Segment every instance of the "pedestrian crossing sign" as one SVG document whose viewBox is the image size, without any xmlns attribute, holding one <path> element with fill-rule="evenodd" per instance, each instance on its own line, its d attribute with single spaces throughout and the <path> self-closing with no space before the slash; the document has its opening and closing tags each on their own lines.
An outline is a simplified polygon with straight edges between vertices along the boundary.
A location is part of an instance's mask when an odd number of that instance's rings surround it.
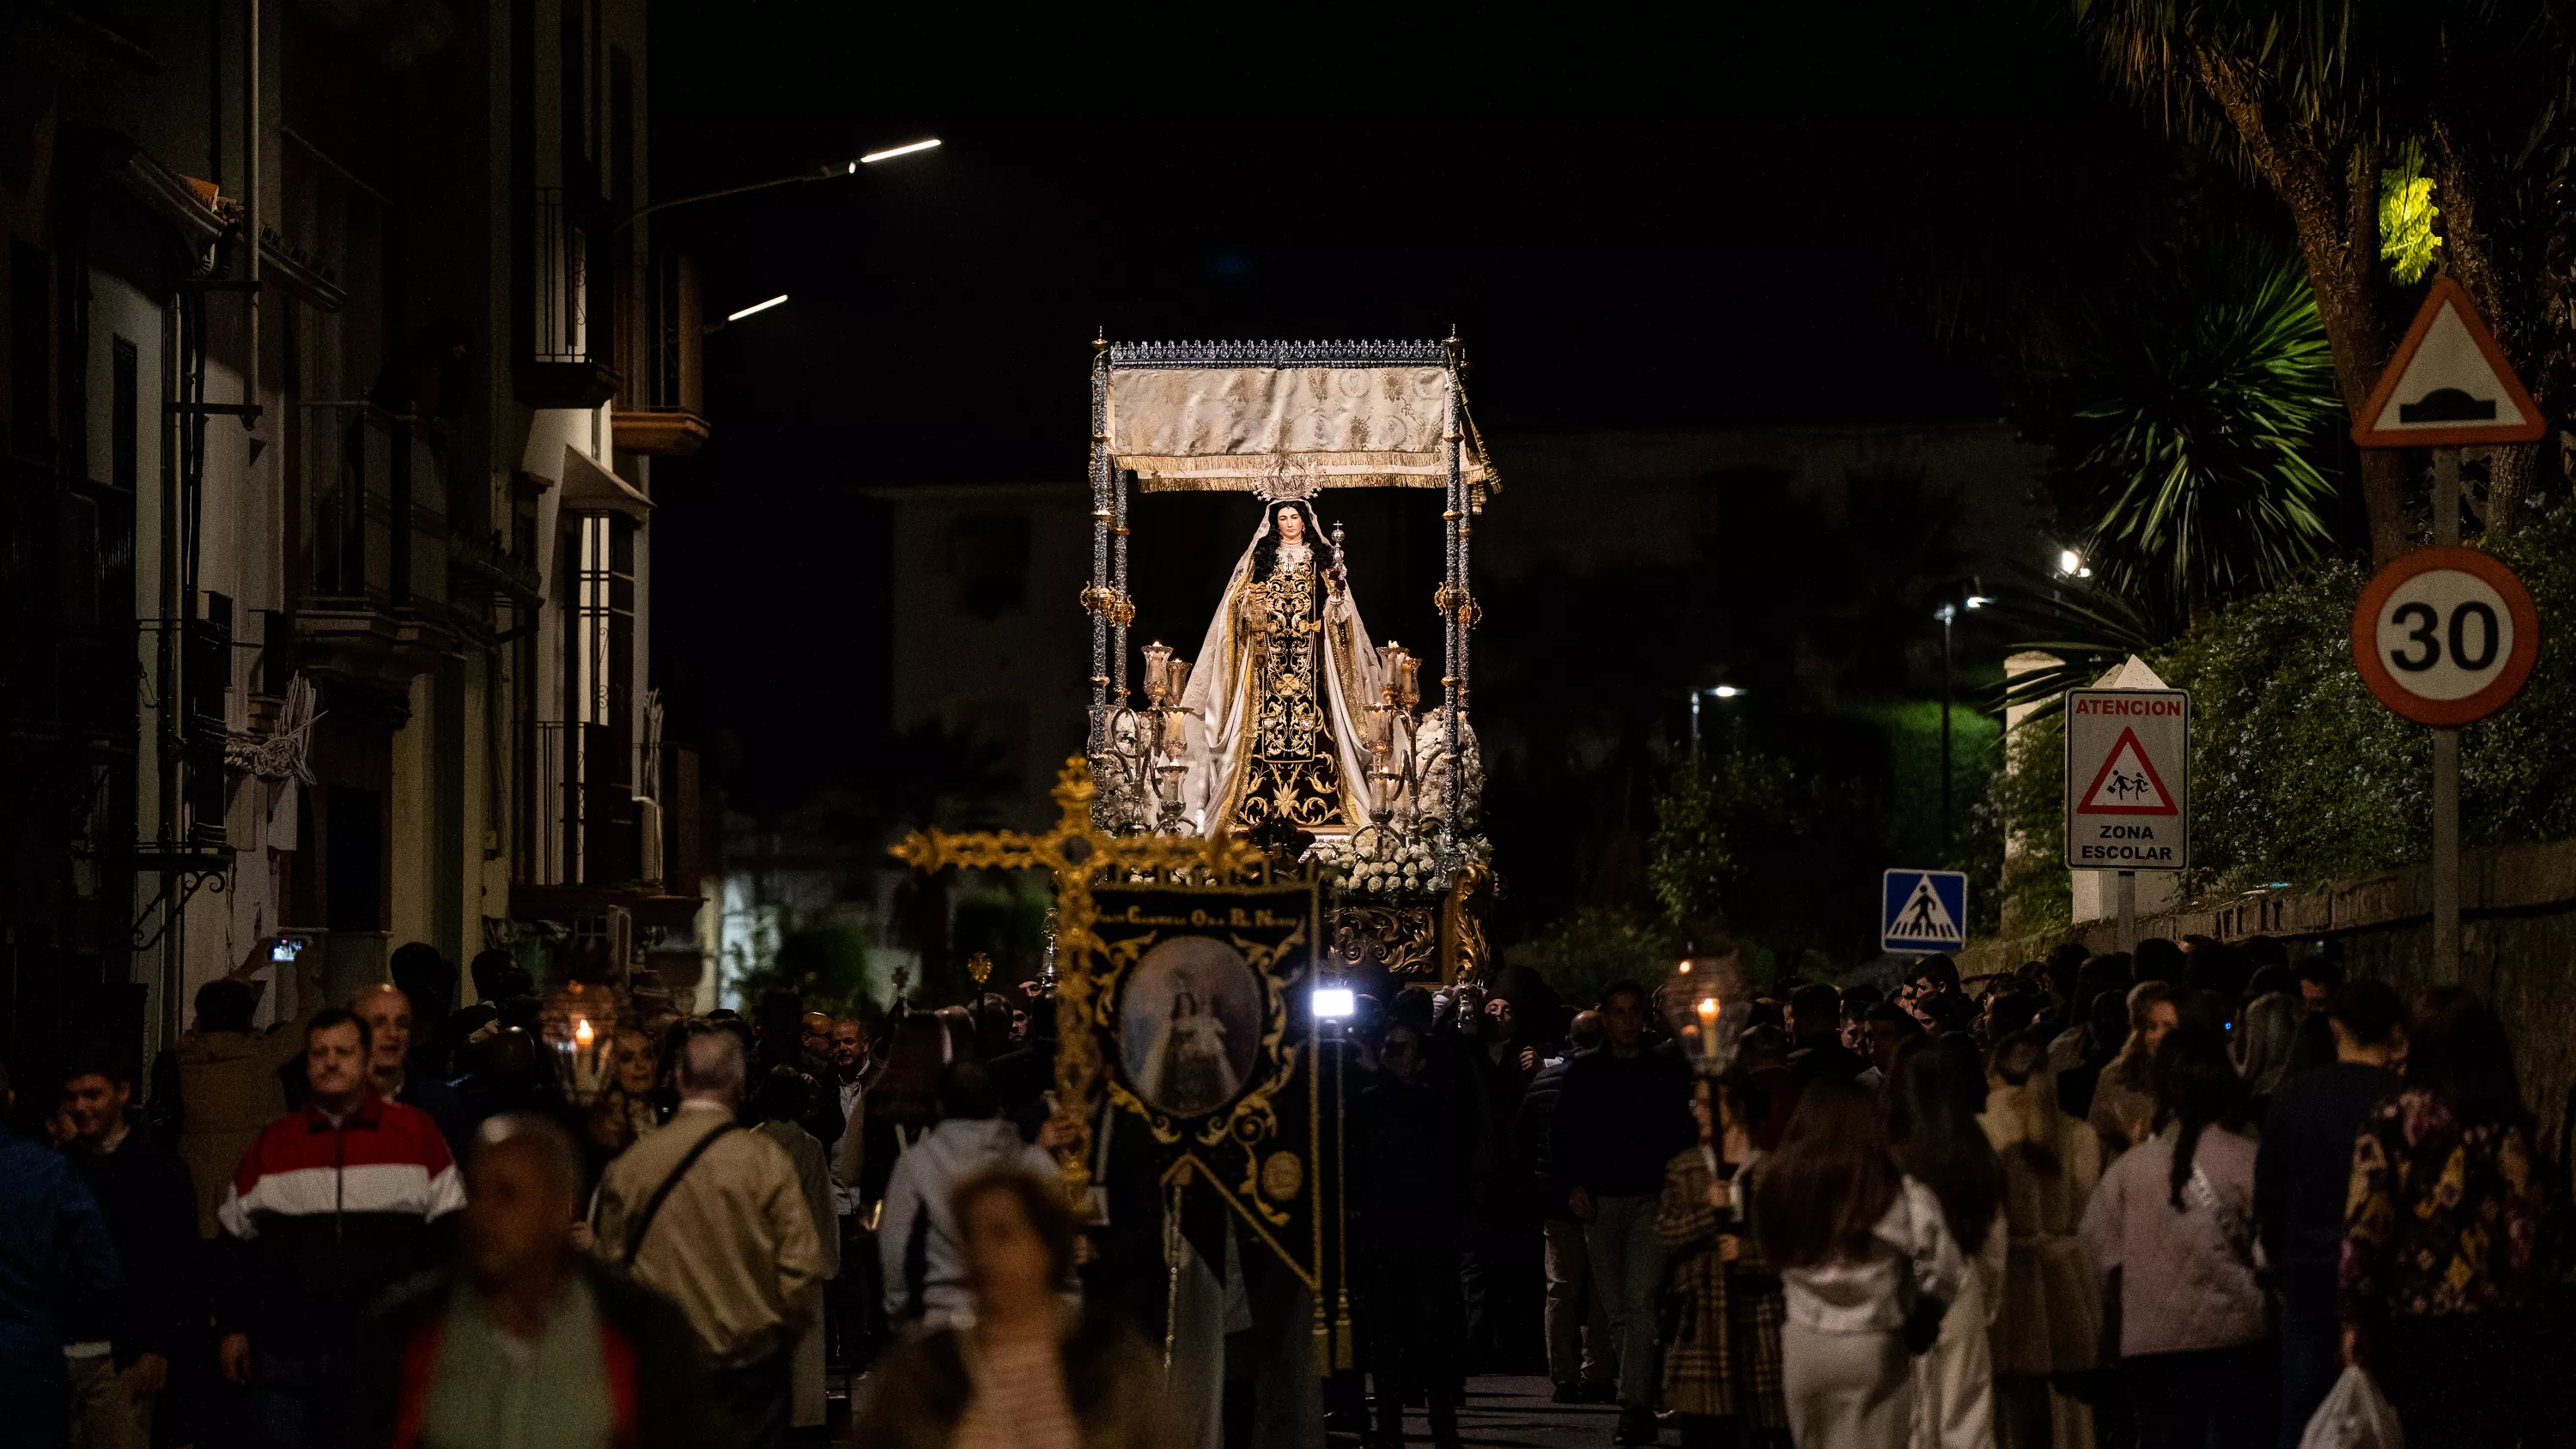
<svg viewBox="0 0 2576 1449">
<path fill-rule="evenodd" d="M 1912 869 L 1889 869 L 1883 875 L 1882 946 L 1887 952 L 1924 954 L 1953 952 L 1965 946 L 1966 876 L 1962 872 Z"/>
</svg>

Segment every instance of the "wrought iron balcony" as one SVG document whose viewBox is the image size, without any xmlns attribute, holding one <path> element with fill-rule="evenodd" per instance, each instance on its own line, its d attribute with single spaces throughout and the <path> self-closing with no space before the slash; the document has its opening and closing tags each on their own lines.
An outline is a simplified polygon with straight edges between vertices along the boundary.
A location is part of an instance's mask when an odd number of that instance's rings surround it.
<svg viewBox="0 0 2576 1449">
<path fill-rule="evenodd" d="M 614 366 L 616 281 L 603 263 L 607 228 L 594 222 L 593 211 L 559 188 L 537 188 L 529 199 L 526 249 L 519 270 L 520 317 L 515 382 L 519 401 L 533 407 L 594 408 L 618 392 L 619 376 Z"/>
<path fill-rule="evenodd" d="M 519 874 L 529 886 L 619 887 L 634 884 L 642 878 L 638 803 L 633 794 L 633 749 L 610 726 L 576 722 L 538 722 L 534 727 Z"/>
<path fill-rule="evenodd" d="M 301 404 L 302 489 L 295 522 L 297 551 L 296 628 L 308 664 L 324 673 L 396 685 L 429 668 L 452 647 L 448 578 L 451 449 L 443 428 L 360 401 Z"/>
</svg>

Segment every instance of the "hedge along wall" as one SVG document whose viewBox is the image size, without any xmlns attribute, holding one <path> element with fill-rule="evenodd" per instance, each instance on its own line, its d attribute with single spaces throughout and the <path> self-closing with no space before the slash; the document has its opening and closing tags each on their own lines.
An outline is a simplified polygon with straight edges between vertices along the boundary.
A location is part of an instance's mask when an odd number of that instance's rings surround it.
<svg viewBox="0 0 2576 1449">
<path fill-rule="evenodd" d="M 2287 586 L 2231 604 L 2206 626 L 2160 650 L 2149 661 L 2170 684 L 2193 691 L 2193 869 L 2182 880 L 2185 901 L 2210 901 L 2277 883 L 2305 887 L 2387 870 L 2430 855 L 2430 744 L 2428 730 L 2392 715 L 2368 692 L 2350 658 L 2349 617 L 2368 574 L 2349 562 L 2329 562 Z M 2576 504 L 2569 503 L 2507 540 L 2480 542 L 2516 570 L 2535 597 L 2543 634 L 2539 663 L 2519 697 L 2498 715 L 2463 729 L 2462 838 L 2470 846 L 2576 838 L 2576 650 L 2560 631 L 2576 630 Z M 2002 890 L 2013 903 L 2013 930 L 2042 930 L 2067 920 L 2060 726 L 2054 717 L 2024 724 L 2007 747 L 2019 768 L 1998 775 L 1984 808 L 2025 843 Z"/>
<path fill-rule="evenodd" d="M 2512 1038 L 2526 1100 L 2554 1138 L 2565 1129 L 2571 1089 L 2576 1089 L 2576 922 L 2576 841 L 2496 845 L 2463 852 L 2462 868 L 2462 965 L 2460 982 L 2493 1003 Z M 2258 935 L 2340 941 L 2349 973 L 2384 980 L 2408 1000 L 2431 986 L 2430 867 L 2421 862 L 2325 885 L 2243 894 L 2139 921 L 2141 937 L 2200 935 L 2230 941 Z M 1979 942 L 1958 957 L 1963 976 L 2010 969 L 2070 938 L 2099 953 L 2115 949 L 2113 924 L 2095 921 L 2076 928 Z M 2576 1166 L 2558 1155 L 2562 1173 Z"/>
</svg>

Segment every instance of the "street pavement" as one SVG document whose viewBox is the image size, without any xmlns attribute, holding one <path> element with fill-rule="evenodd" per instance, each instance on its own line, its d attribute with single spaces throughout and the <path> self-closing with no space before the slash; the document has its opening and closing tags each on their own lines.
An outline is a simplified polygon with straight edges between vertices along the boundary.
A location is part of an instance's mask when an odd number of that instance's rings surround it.
<svg viewBox="0 0 2576 1449">
<path fill-rule="evenodd" d="M 1477 1376 L 1468 1379 L 1467 1400 L 1459 1416 L 1463 1444 L 1494 1449 L 1608 1449 L 1618 1414 L 1616 1405 L 1560 1405 L 1550 1402 L 1554 1386 L 1543 1376 Z M 1407 1410 L 1407 1444 L 1428 1444 L 1428 1424 L 1420 1408 Z"/>
</svg>

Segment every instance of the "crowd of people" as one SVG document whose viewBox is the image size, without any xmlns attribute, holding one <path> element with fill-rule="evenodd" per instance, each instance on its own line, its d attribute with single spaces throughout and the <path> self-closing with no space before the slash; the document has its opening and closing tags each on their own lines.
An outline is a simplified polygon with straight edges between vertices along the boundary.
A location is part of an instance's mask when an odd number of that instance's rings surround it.
<svg viewBox="0 0 2576 1449">
<path fill-rule="evenodd" d="M 2567 1379 L 2555 1227 L 2565 1202 L 2494 1011 L 2458 987 L 2406 1001 L 2319 953 L 2294 963 L 2279 942 L 2148 941 L 2131 953 L 2058 955 L 1976 982 L 1932 956 L 1885 990 L 1809 983 L 1755 1001 L 1722 1071 L 1669 1035 L 1663 988 L 1622 982 L 1571 1013 L 1535 976 L 1367 993 L 1317 1044 L 1346 1100 L 1345 1257 L 1324 1290 L 1356 1331 L 1318 1392 L 1308 1334 L 1324 1303 L 1228 1225 L 1170 1197 L 1140 1123 L 1098 1097 L 1088 1133 L 1056 1103 L 1052 1000 L 1037 986 L 861 1025 L 772 992 L 752 1014 L 680 1018 L 575 982 L 546 995 L 502 952 L 472 963 L 476 1003 L 456 1009 L 457 971 L 426 946 L 396 952 L 391 981 L 260 1031 L 253 961 L 197 993 L 192 1028 L 146 1073 L 112 1051 L 73 1050 L 41 1078 L 7 1083 L 21 1132 L 0 1141 L 0 1424 L 39 1446 L 784 1445 L 823 1437 L 828 1364 L 863 1377 L 853 1435 L 869 1449 L 1279 1449 L 1336 1430 L 1399 1449 L 1418 1404 L 1436 1449 L 1455 1449 L 1470 1375 L 1546 1373 L 1559 1403 L 1616 1405 L 1613 1444 L 1878 1449 L 2295 1446 L 2346 1365 L 2365 1367 L 2419 1444 L 2541 1445 Z M 569 1010 L 611 1023 L 586 1076 L 562 1049 Z M 1079 1139 L 1091 1150 L 1092 1199 L 1068 1203 L 1058 1154 Z"/>
</svg>

